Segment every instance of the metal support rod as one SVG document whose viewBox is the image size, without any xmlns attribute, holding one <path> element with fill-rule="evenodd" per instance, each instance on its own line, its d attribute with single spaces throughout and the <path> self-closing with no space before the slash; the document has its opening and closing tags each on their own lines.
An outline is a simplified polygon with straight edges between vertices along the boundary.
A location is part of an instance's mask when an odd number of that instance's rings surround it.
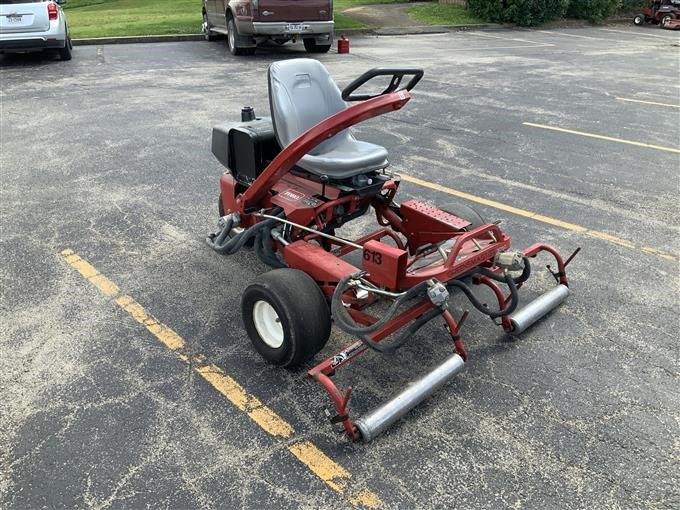
<svg viewBox="0 0 680 510">
<path fill-rule="evenodd" d="M 396 396 L 354 422 L 361 434 L 363 441 L 369 442 L 405 415 L 417 405 L 436 391 L 459 372 L 464 367 L 464 361 L 458 354 L 454 354 L 430 372 L 413 383 Z"/>
<path fill-rule="evenodd" d="M 300 229 L 335 241 L 339 243 L 344 244 L 351 246 L 356 249 L 363 250 L 363 246 L 341 238 L 327 234 L 281 218 L 275 216 L 262 213 L 253 213 L 253 216 L 271 219 L 275 220 L 279 222 L 293 226 Z"/>
</svg>

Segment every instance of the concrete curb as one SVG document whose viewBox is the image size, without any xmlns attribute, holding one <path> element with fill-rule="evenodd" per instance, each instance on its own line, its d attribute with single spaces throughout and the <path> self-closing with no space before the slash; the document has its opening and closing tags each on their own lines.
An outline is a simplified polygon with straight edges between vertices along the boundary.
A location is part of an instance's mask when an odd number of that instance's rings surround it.
<svg viewBox="0 0 680 510">
<path fill-rule="evenodd" d="M 435 34 L 448 32 L 454 30 L 470 30 L 486 28 L 500 28 L 504 25 L 497 25 L 493 23 L 484 23 L 476 25 L 431 25 L 407 27 L 356 28 L 350 28 L 346 30 L 336 30 L 335 35 L 339 37 L 343 35 L 392 35 Z M 73 46 L 91 46 L 97 44 L 128 44 L 162 42 L 197 41 L 203 41 L 203 34 L 175 34 L 171 35 L 134 35 L 122 37 L 94 37 L 86 39 L 73 39 Z"/>
<path fill-rule="evenodd" d="M 454 31 L 491 30 L 514 28 L 521 28 L 511 24 L 501 24 L 485 23 L 481 24 L 435 25 L 400 27 L 387 27 L 371 28 L 336 30 L 336 36 L 391 36 L 444 33 Z M 74 39 L 73 44 L 77 46 L 109 44 L 122 44 L 168 42 L 199 41 L 204 40 L 203 34 L 177 34 L 170 35 L 130 36 Z M 606 20 L 604 24 L 630 22 L 630 18 L 616 18 Z M 561 26 L 595 26 L 579 20 L 578 24 L 564 24 Z M 550 26 L 546 29 L 554 28 Z"/>
<path fill-rule="evenodd" d="M 72 42 L 74 46 L 96 45 L 105 44 L 121 44 L 144 43 L 167 42 L 199 41 L 204 39 L 203 34 L 174 34 L 172 35 L 131 36 L 74 39 Z"/>
<path fill-rule="evenodd" d="M 504 25 L 497 25 L 493 23 L 484 23 L 476 25 L 430 25 L 407 27 L 356 28 L 352 28 L 345 30 L 336 30 L 335 34 L 338 38 L 343 35 L 404 35 L 445 33 L 454 30 L 470 30 L 486 28 L 500 28 Z M 203 41 L 203 34 L 178 34 L 176 35 L 135 35 L 123 37 L 96 37 L 88 39 L 73 39 L 73 46 L 91 46 L 97 44 L 128 44 L 162 42 L 195 41 Z"/>
<path fill-rule="evenodd" d="M 449 31 L 499 28 L 503 28 L 503 25 L 495 24 L 465 24 L 461 25 L 447 25 L 435 26 L 431 25 L 423 26 L 399 27 L 390 27 L 336 30 L 336 37 L 343 35 L 351 36 L 372 35 L 376 36 L 379 35 L 391 36 L 396 35 L 410 35 L 430 33 L 444 33 Z M 122 44 L 168 42 L 193 41 L 205 40 L 203 34 L 178 34 L 176 35 L 159 35 L 92 38 L 74 39 L 73 44 L 77 46 L 109 44 Z"/>
<path fill-rule="evenodd" d="M 344 34 L 348 36 L 353 35 L 379 35 L 383 36 L 402 35 L 411 35 L 433 33 L 445 33 L 450 31 L 483 29 L 504 28 L 504 25 L 487 23 L 485 24 L 470 24 L 448 25 L 431 25 L 419 26 L 397 27 L 383 27 L 358 29 L 336 30 L 336 36 L 339 37 Z"/>
</svg>

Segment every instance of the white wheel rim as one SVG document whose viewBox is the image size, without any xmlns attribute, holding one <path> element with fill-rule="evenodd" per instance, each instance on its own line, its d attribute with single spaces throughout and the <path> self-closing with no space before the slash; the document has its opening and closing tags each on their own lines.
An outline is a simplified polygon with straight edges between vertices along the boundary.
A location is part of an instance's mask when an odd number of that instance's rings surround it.
<svg viewBox="0 0 680 510">
<path fill-rule="evenodd" d="M 282 325 L 279 317 L 275 309 L 266 301 L 260 300 L 255 303 L 252 314 L 255 327 L 261 339 L 270 347 L 274 349 L 278 349 L 282 346 L 284 339 L 284 334 Z"/>
</svg>

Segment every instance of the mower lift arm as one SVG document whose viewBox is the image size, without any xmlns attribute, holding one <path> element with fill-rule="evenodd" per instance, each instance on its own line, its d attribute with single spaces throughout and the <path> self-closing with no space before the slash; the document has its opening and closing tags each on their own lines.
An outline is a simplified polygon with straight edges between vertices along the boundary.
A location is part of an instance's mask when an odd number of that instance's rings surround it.
<svg viewBox="0 0 680 510">
<path fill-rule="evenodd" d="M 237 197 L 236 203 L 242 213 L 258 202 L 283 176 L 289 172 L 302 157 L 319 144 L 351 126 L 374 117 L 400 109 L 410 100 L 411 96 L 407 90 L 400 90 L 370 99 L 349 107 L 327 118 L 314 126 L 294 140 L 278 154 L 245 192 Z"/>
</svg>

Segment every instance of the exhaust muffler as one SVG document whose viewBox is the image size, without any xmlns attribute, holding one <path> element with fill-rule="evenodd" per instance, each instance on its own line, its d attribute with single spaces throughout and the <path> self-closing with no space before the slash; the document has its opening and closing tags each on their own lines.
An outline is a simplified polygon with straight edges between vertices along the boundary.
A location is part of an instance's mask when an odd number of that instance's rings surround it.
<svg viewBox="0 0 680 510">
<path fill-rule="evenodd" d="M 431 395 L 457 374 L 464 367 L 464 361 L 458 354 L 454 354 L 434 369 L 410 385 L 395 397 L 361 417 L 354 422 L 359 431 L 364 442 L 369 442 L 387 429 L 425 399 Z"/>
<path fill-rule="evenodd" d="M 510 320 L 513 326 L 512 333 L 520 334 L 527 329 L 541 318 L 565 301 L 570 293 L 569 287 L 561 284 L 543 294 L 510 316 Z"/>
</svg>

